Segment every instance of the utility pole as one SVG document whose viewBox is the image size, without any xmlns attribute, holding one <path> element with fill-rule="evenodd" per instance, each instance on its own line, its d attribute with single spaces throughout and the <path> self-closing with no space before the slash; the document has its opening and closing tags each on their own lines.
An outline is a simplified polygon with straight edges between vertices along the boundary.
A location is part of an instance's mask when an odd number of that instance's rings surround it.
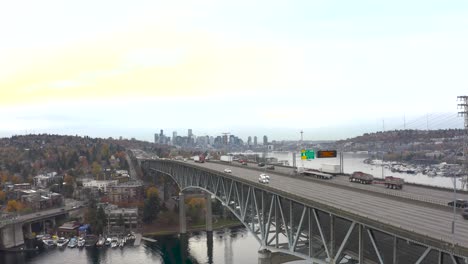
<svg viewBox="0 0 468 264">
<path fill-rule="evenodd" d="M 457 100 L 462 101 L 458 104 L 458 108 L 463 111 L 458 112 L 458 115 L 464 118 L 464 132 L 463 153 L 464 161 L 463 168 L 463 173 L 464 177 L 467 177 L 468 167 L 468 96 L 457 96 Z M 456 222 L 456 178 L 453 174 L 454 194 L 453 219 L 452 226 L 453 241 L 453 245 L 457 244 L 456 243 L 456 234 L 455 230 Z"/>
<path fill-rule="evenodd" d="M 381 164 L 382 174 L 382 179 L 384 179 L 384 149 L 385 141 L 383 141 L 382 146 L 382 160 Z M 382 130 L 383 134 L 385 131 L 385 127 L 384 118 L 382 121 L 383 127 L 383 132 Z"/>
</svg>

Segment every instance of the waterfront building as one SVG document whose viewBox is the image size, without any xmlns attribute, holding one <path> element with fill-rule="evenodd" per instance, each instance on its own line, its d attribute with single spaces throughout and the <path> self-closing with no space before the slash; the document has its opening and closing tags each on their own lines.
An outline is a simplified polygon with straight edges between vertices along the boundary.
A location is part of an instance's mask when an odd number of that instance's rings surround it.
<svg viewBox="0 0 468 264">
<path fill-rule="evenodd" d="M 127 182 L 111 186 L 108 187 L 108 198 L 111 203 L 128 203 L 138 201 L 144 199 L 144 186 L 142 182 L 138 181 L 129 181 Z"/>
</svg>

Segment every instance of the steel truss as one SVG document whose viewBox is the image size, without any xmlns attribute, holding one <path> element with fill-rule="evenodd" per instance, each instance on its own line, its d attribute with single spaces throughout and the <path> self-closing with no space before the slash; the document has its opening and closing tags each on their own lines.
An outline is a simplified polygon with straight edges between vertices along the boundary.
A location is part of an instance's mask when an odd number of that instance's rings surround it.
<svg viewBox="0 0 468 264">
<path fill-rule="evenodd" d="M 424 263 L 445 264 L 464 264 L 468 263 L 467 257 L 456 255 L 431 246 L 399 236 L 343 216 L 307 205 L 280 195 L 262 185 L 218 172 L 191 166 L 183 163 L 166 161 L 147 161 L 142 165 L 146 172 L 154 175 L 163 174 L 172 177 L 179 186 L 181 191 L 192 188 L 198 188 L 212 194 L 235 215 L 264 248 L 274 251 L 278 251 L 297 256 L 315 263 L 340 263 L 343 259 L 347 259 L 349 263 L 377 263 L 384 264 L 411 263 L 420 264 Z"/>
</svg>

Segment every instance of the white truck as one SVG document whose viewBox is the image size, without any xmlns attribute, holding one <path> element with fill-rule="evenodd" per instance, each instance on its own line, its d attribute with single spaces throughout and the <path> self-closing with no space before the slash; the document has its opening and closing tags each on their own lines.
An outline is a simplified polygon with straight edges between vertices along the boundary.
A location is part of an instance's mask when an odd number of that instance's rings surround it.
<svg viewBox="0 0 468 264">
<path fill-rule="evenodd" d="M 231 162 L 233 161 L 233 157 L 231 156 L 224 155 L 220 156 L 220 161 L 227 162 Z"/>
<path fill-rule="evenodd" d="M 295 170 L 296 173 L 307 176 L 310 176 L 321 179 L 330 179 L 334 176 L 333 175 L 316 170 L 308 168 L 301 167 L 297 167 Z"/>
<path fill-rule="evenodd" d="M 341 171 L 340 165 L 334 164 L 321 164 L 320 172 L 321 171 L 326 173 L 335 174 L 339 174 Z"/>
</svg>

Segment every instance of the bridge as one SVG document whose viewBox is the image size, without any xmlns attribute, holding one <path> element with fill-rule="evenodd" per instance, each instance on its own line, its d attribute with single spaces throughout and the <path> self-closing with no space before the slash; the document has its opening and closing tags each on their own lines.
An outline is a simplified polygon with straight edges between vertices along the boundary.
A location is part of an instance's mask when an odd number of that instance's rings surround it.
<svg viewBox="0 0 468 264">
<path fill-rule="evenodd" d="M 68 205 L 59 208 L 55 208 L 18 216 L 11 217 L 7 219 L 0 219 L 0 248 L 5 249 L 13 248 L 24 244 L 24 234 L 30 235 L 32 232 L 32 224 L 39 223 L 44 229 L 48 221 L 53 228 L 56 224 L 56 217 L 63 217 L 67 215 L 71 212 L 77 210 L 82 206 L 81 202 L 72 205 Z"/>
<path fill-rule="evenodd" d="M 430 189 L 414 193 L 403 193 L 397 194 L 398 190 L 377 189 L 373 187 L 354 184 L 352 187 L 339 181 L 316 180 L 294 175 L 291 168 L 283 168 L 279 171 L 269 172 L 271 179 L 269 184 L 258 184 L 259 168 L 229 165 L 233 173 L 223 173 L 228 164 L 212 163 L 198 163 L 167 160 L 143 160 L 141 164 L 146 173 L 154 175 L 170 175 L 180 187 L 180 233 L 186 233 L 184 198 L 184 190 L 194 188 L 204 190 L 210 199 L 212 195 L 231 211 L 253 235 L 260 244 L 259 263 L 270 263 L 267 252 L 272 251 L 290 255 L 316 263 L 340 263 L 344 258 L 350 263 L 405 263 L 464 264 L 468 263 L 468 221 L 464 220 L 460 214 L 455 215 L 455 234 L 451 233 L 454 214 L 449 207 L 443 204 L 444 199 L 448 200 L 447 193 Z M 211 199 L 207 200 L 207 231 L 211 231 Z"/>
</svg>

